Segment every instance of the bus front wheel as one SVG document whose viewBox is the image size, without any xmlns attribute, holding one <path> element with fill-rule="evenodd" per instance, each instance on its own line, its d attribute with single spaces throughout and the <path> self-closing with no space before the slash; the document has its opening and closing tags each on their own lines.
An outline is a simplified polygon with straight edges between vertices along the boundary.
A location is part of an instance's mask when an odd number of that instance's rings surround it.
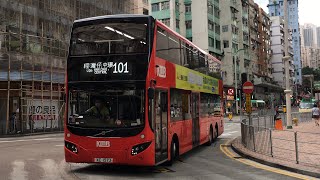
<svg viewBox="0 0 320 180">
<path fill-rule="evenodd" d="M 169 163 L 167 164 L 172 165 L 174 161 L 178 158 L 179 154 L 178 147 L 178 143 L 176 139 L 174 137 L 171 143 L 170 159 Z"/>
</svg>

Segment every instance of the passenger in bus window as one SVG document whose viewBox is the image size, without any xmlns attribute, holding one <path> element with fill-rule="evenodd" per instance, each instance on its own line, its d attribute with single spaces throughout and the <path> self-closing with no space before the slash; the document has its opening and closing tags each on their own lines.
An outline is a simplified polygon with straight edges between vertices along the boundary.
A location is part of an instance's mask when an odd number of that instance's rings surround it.
<svg viewBox="0 0 320 180">
<path fill-rule="evenodd" d="M 110 114 L 108 109 L 102 101 L 101 99 L 96 99 L 95 101 L 95 105 L 91 107 L 91 108 L 86 111 L 86 113 L 91 114 L 101 119 L 106 120 L 110 119 Z"/>
</svg>

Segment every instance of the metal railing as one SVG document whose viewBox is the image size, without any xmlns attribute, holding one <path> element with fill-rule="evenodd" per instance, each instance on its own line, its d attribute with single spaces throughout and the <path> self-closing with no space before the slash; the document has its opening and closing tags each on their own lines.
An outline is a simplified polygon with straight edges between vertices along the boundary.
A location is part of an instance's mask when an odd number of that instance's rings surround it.
<svg viewBox="0 0 320 180">
<path fill-rule="evenodd" d="M 250 126 L 248 119 L 242 120 L 241 125 L 241 143 L 246 149 L 256 153 L 272 157 L 277 160 L 282 160 L 297 164 L 302 164 L 308 166 L 319 168 L 320 166 L 320 133 L 303 132 L 299 131 L 289 130 L 278 130 L 274 129 L 274 116 L 269 115 L 267 116 L 253 116 L 250 122 Z M 306 122 L 312 120 L 310 113 L 293 113 L 292 117 L 299 117 L 299 122 Z"/>
</svg>

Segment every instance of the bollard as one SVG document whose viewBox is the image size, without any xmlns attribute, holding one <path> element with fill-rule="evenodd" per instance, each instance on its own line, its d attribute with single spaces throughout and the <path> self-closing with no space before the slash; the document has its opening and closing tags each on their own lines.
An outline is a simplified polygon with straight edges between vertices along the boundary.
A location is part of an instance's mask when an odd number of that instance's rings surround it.
<svg viewBox="0 0 320 180">
<path fill-rule="evenodd" d="M 292 121 L 292 123 L 296 126 L 298 126 L 298 118 L 293 118 Z"/>
<path fill-rule="evenodd" d="M 281 118 L 277 118 L 275 124 L 275 129 L 278 130 L 283 130 L 282 119 Z"/>
</svg>

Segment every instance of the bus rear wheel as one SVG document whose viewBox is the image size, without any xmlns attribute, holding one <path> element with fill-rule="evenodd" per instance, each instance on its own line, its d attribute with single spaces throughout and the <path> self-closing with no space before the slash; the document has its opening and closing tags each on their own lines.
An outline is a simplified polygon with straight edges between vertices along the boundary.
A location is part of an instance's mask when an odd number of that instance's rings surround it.
<svg viewBox="0 0 320 180">
<path fill-rule="evenodd" d="M 212 127 L 210 127 L 209 138 L 208 143 L 207 141 L 206 145 L 209 146 L 213 143 L 213 138 L 214 140 L 213 135 Z"/>
</svg>

